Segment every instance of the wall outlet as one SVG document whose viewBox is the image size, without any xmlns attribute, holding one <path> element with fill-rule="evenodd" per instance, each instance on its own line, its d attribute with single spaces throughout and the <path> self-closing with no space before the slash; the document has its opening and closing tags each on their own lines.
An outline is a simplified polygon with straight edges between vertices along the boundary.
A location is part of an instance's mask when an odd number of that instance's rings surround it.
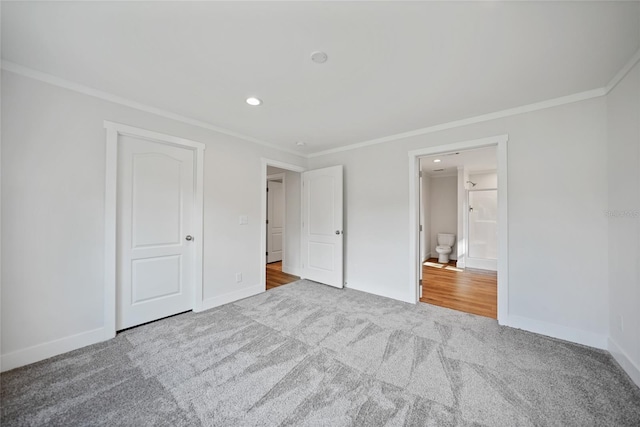
<svg viewBox="0 0 640 427">
<path fill-rule="evenodd" d="M 236 278 L 236 282 L 238 283 L 242 282 L 242 273 L 236 273 L 235 278 Z"/>
</svg>

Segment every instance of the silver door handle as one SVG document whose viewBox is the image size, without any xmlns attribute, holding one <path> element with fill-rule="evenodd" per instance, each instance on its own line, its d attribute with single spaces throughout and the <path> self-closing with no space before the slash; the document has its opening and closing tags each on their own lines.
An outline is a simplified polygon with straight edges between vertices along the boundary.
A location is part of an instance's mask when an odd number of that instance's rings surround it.
<svg viewBox="0 0 640 427">
<path fill-rule="evenodd" d="M 337 231 L 336 229 L 335 234 L 338 235 L 342 234 L 342 231 L 338 230 Z"/>
<path fill-rule="evenodd" d="M 192 241 L 193 239 L 194 238 L 190 235 L 187 235 L 185 239 L 188 241 Z"/>
</svg>

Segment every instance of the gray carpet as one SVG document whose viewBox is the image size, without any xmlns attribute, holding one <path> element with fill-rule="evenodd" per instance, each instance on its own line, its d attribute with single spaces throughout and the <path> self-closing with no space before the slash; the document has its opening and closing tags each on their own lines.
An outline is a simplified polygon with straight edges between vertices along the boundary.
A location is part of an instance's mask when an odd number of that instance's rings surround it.
<svg viewBox="0 0 640 427">
<path fill-rule="evenodd" d="M 357 426 L 487 425 L 504 426 L 640 426 L 640 391 L 605 352 L 500 326 L 493 320 L 424 304 L 411 305 L 351 290 L 339 290 L 302 280 L 238 302 L 197 314 L 184 314 L 125 331 L 112 340 L 1 374 L 1 425 L 70 425 Z"/>
</svg>

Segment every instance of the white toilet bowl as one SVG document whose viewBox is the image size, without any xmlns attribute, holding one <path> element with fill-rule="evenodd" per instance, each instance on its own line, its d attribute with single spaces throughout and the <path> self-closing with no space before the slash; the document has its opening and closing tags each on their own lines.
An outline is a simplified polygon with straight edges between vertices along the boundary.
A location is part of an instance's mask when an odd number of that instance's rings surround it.
<svg viewBox="0 0 640 427">
<path fill-rule="evenodd" d="M 455 235 L 446 233 L 439 233 L 437 237 L 437 244 L 436 251 L 439 255 L 438 260 L 439 263 L 449 263 L 449 255 L 452 251 L 452 248 L 455 241 Z"/>
</svg>

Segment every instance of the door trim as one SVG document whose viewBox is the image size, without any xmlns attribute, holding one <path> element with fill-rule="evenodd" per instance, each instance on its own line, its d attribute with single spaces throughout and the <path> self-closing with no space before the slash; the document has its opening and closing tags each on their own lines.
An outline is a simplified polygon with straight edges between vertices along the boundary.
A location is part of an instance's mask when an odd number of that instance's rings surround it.
<svg viewBox="0 0 640 427">
<path fill-rule="evenodd" d="M 106 132 L 105 204 L 105 234 L 104 307 L 104 322 L 105 340 L 116 336 L 116 281 L 117 237 L 116 233 L 117 203 L 117 176 L 118 136 L 131 136 L 148 140 L 158 143 L 175 146 L 192 150 L 195 156 L 194 165 L 195 169 L 194 214 L 193 235 L 197 237 L 194 242 L 195 248 L 194 273 L 193 280 L 194 292 L 193 311 L 202 311 L 203 303 L 203 194 L 204 172 L 204 151 L 206 147 L 203 143 L 114 122 L 104 121 Z"/>
<path fill-rule="evenodd" d="M 261 240 L 260 245 L 260 284 L 259 286 L 262 292 L 266 291 L 266 237 L 267 229 L 266 225 L 267 213 L 266 205 L 267 201 L 266 191 L 267 181 L 267 166 L 270 166 L 279 168 L 294 172 L 302 173 L 306 171 L 306 168 L 297 165 L 269 159 L 267 158 L 261 158 L 260 192 L 261 198 L 260 236 Z M 285 189 L 285 198 L 286 196 L 286 187 Z M 299 192 L 303 192 L 301 188 Z"/>
<path fill-rule="evenodd" d="M 418 246 L 419 214 L 418 174 L 420 157 L 456 151 L 495 146 L 497 147 L 498 206 L 498 269 L 497 292 L 497 318 L 499 324 L 505 324 L 508 319 L 508 264 L 508 254 L 507 169 L 507 144 L 509 136 L 505 134 L 490 137 L 453 143 L 413 150 L 408 152 L 409 162 L 409 252 L 410 267 L 409 278 L 409 288 L 412 302 L 418 303 L 420 298 L 419 271 L 423 264 L 419 262 L 420 256 Z"/>
</svg>

